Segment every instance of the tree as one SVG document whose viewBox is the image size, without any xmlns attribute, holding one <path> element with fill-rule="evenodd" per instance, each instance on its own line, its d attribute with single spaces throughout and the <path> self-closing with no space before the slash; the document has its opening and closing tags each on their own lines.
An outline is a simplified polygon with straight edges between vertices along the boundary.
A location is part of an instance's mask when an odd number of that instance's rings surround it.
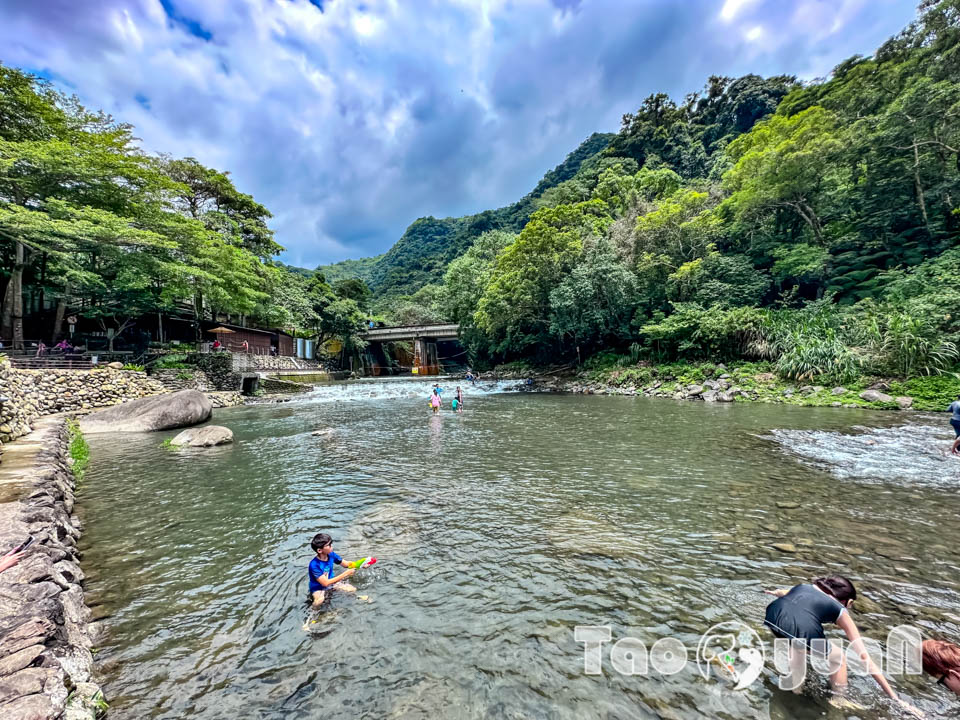
<svg viewBox="0 0 960 720">
<path fill-rule="evenodd" d="M 830 219 L 828 199 L 846 181 L 837 161 L 844 148 L 835 116 L 824 108 L 814 106 L 790 118 L 778 115 L 759 123 L 748 133 L 739 137 L 728 146 L 727 151 L 735 163 L 723 176 L 724 187 L 730 194 L 723 206 L 735 220 L 746 225 L 762 222 L 781 209 L 793 213 L 804 224 L 817 244 L 825 246 L 824 225 Z"/>
<path fill-rule="evenodd" d="M 606 205 L 601 200 L 592 200 L 576 205 L 542 209 L 534 213 L 515 241 L 500 253 L 488 284 L 479 302 L 474 322 L 487 335 L 495 352 L 519 352 L 549 338 L 550 293 L 573 267 L 578 259 L 585 238 L 602 235 L 612 220 L 607 213 Z"/>
<path fill-rule="evenodd" d="M 620 262 L 610 242 L 604 238 L 596 241 L 589 241 L 580 261 L 572 271 L 550 294 L 550 333 L 563 338 L 570 338 L 575 346 L 592 349 L 606 344 L 617 343 L 631 337 L 631 323 L 638 304 L 637 281 L 633 273 Z"/>
</svg>

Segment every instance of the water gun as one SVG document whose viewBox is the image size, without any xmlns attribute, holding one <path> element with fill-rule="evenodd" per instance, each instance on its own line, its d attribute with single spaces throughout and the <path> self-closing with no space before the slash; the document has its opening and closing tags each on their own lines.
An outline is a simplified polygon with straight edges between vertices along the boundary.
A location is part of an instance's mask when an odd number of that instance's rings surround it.
<svg viewBox="0 0 960 720">
<path fill-rule="evenodd" d="M 345 563 L 345 566 L 350 569 L 358 569 L 367 567 L 372 565 L 377 562 L 377 557 L 365 557 L 358 560 L 347 563 Z"/>
</svg>

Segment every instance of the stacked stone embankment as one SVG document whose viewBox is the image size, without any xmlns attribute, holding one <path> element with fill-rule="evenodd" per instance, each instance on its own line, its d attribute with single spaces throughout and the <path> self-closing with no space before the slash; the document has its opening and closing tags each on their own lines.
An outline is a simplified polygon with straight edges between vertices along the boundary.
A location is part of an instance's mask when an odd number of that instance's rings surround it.
<svg viewBox="0 0 960 720">
<path fill-rule="evenodd" d="M 0 397 L 6 398 L 0 406 L 0 442 L 8 442 L 29 432 L 31 424 L 41 416 L 64 412 L 84 412 L 148 396 L 166 392 L 164 385 L 150 378 L 143 372 L 129 371 L 107 366 L 88 370 L 32 370 L 12 368 L 7 358 L 0 356 Z"/>
<path fill-rule="evenodd" d="M 75 478 L 68 464 L 68 434 L 63 418 L 41 419 L 32 435 L 9 447 L 10 460 L 0 467 L 0 552 L 17 546 L 31 535 L 35 540 L 17 565 L 0 573 L 0 716 L 6 720 L 92 720 L 106 707 L 100 689 L 91 679 L 92 651 L 100 631 L 84 601 L 82 585 L 84 578 L 76 545 L 82 529 L 74 513 Z"/>
</svg>

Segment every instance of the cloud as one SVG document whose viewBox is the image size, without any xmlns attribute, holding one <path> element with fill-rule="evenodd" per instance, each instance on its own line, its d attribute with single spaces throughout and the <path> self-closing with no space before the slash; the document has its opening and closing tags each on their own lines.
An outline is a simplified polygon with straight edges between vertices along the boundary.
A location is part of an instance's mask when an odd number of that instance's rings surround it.
<svg viewBox="0 0 960 720">
<path fill-rule="evenodd" d="M 647 94 L 662 90 L 678 98 L 701 87 L 710 74 L 789 73 L 814 78 L 853 53 L 868 53 L 913 18 L 912 7 L 898 0 L 806 0 L 788 4 L 773 0 L 727 0 L 718 16 L 715 1 L 624 3 L 613 0 L 422 0 L 412 4 L 391 0 L 348 1 L 256 0 L 212 3 L 201 0 L 102 0 L 96 3 L 16 0 L 0 5 L 0 60 L 46 75 L 86 103 L 134 124 L 147 149 L 189 157 L 232 173 L 236 184 L 274 211 L 273 226 L 290 262 L 307 266 L 385 251 L 419 215 L 454 216 L 509 204 L 530 190 L 540 177 L 593 131 L 616 131 L 621 114 L 635 110 Z"/>
</svg>

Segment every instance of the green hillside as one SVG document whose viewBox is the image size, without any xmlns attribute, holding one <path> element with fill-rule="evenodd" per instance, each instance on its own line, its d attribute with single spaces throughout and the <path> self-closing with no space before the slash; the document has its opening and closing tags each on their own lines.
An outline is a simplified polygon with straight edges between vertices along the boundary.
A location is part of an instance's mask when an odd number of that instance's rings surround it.
<svg viewBox="0 0 960 720">
<path fill-rule="evenodd" d="M 348 277 L 356 277 L 365 280 L 378 297 L 412 294 L 424 285 L 441 282 L 448 263 L 463 254 L 483 232 L 496 229 L 518 232 L 526 223 L 535 207 L 535 202 L 544 192 L 574 176 L 585 162 L 601 153 L 616 135 L 605 133 L 594 133 L 556 167 L 542 178 L 532 192 L 517 202 L 505 207 L 458 218 L 419 218 L 408 227 L 401 238 L 384 254 L 377 257 L 343 261 L 320 267 L 330 283 Z"/>
</svg>

